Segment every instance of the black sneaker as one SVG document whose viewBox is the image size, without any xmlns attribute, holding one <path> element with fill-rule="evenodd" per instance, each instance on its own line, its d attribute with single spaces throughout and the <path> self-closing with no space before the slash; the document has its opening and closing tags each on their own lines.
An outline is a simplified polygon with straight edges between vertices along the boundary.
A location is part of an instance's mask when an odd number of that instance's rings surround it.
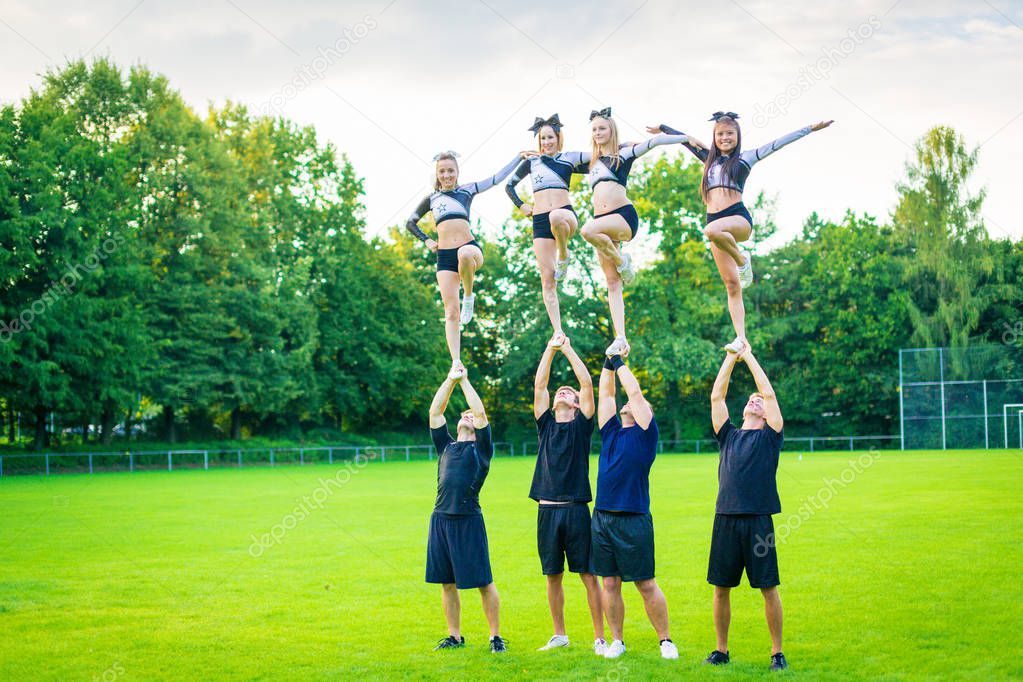
<svg viewBox="0 0 1023 682">
<path fill-rule="evenodd" d="M 722 652 L 715 650 L 705 659 L 704 664 L 717 665 L 722 665 L 730 663 L 730 657 L 728 652 Z"/>
<path fill-rule="evenodd" d="M 771 660 L 770 671 L 781 671 L 789 668 L 783 652 L 780 652 L 771 656 Z"/>
<path fill-rule="evenodd" d="M 434 648 L 435 652 L 437 650 L 455 648 L 461 648 L 465 646 L 464 636 L 459 638 L 449 635 L 449 636 L 439 641 L 437 645 Z"/>
<path fill-rule="evenodd" d="M 491 636 L 490 643 L 490 649 L 491 653 L 502 653 L 506 651 L 506 642 L 499 635 Z"/>
</svg>

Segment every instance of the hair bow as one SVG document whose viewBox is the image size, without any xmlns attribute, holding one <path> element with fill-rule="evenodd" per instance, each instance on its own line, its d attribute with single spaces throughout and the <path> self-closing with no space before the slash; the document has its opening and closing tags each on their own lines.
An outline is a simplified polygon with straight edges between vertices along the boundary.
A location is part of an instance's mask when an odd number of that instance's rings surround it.
<svg viewBox="0 0 1023 682">
<path fill-rule="evenodd" d="M 717 121 L 722 118 L 730 118 L 734 120 L 739 118 L 739 115 L 737 113 L 729 111 L 730 112 L 717 111 L 712 114 L 708 121 Z"/>
<path fill-rule="evenodd" d="M 611 113 L 611 107 L 606 107 L 598 111 L 596 110 L 591 110 L 589 118 L 591 121 L 598 116 L 604 118 L 610 118 L 612 114 Z"/>
<path fill-rule="evenodd" d="M 458 153 L 450 150 L 436 154 L 433 158 L 433 162 L 436 162 L 442 158 L 448 157 L 457 159 L 460 155 Z"/>
<path fill-rule="evenodd" d="M 535 117 L 535 120 L 533 124 L 528 130 L 538 134 L 541 129 L 545 126 L 551 126 L 556 134 L 559 133 L 563 125 L 557 113 L 553 114 L 546 120 L 540 117 Z"/>
</svg>

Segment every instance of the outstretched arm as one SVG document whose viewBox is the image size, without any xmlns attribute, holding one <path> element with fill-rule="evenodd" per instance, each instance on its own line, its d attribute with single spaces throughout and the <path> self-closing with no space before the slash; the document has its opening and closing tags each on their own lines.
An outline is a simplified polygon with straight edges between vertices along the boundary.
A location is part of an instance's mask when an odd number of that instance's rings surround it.
<svg viewBox="0 0 1023 682">
<path fill-rule="evenodd" d="M 439 428 L 446 424 L 444 414 L 454 388 L 456 381 L 446 376 L 434 397 L 429 410 L 429 424 L 431 429 Z"/>
<path fill-rule="evenodd" d="M 550 397 L 548 388 L 550 371 L 553 358 L 556 352 L 555 348 L 548 344 L 541 357 L 536 373 L 534 381 L 534 397 L 533 404 L 534 418 L 537 419 L 550 408 Z"/>
<path fill-rule="evenodd" d="M 598 422 L 598 429 L 602 429 L 609 420 L 616 415 L 617 411 L 616 398 L 616 384 L 614 372 L 606 362 L 600 376 L 598 391 L 598 404 L 597 408 Z"/>
<path fill-rule="evenodd" d="M 523 152 L 517 155 L 504 167 L 496 173 L 488 178 L 459 186 L 463 189 L 475 194 L 488 190 L 508 177 L 515 169 L 523 158 L 534 155 Z"/>
<path fill-rule="evenodd" d="M 765 420 L 774 431 L 779 432 L 783 429 L 783 417 L 773 388 L 765 372 L 748 348 L 741 356 L 748 366 L 757 386 L 758 392 L 763 396 Z"/>
<path fill-rule="evenodd" d="M 681 143 L 701 161 L 705 162 L 708 156 L 709 152 L 707 145 L 690 135 L 686 135 L 687 141 Z M 660 124 L 658 127 L 648 126 L 647 131 L 653 134 L 660 132 L 675 135 L 682 135 L 685 134 L 665 124 Z"/>
<path fill-rule="evenodd" d="M 616 372 L 628 396 L 632 415 L 638 425 L 644 430 L 648 428 L 653 417 L 651 409 L 643 394 L 638 381 L 627 365 L 621 364 Z"/>
<path fill-rule="evenodd" d="M 566 337 L 561 347 L 563 353 L 569 361 L 579 385 L 579 394 L 580 410 L 587 419 L 592 417 L 595 410 L 592 379 L 585 364 L 571 346 L 569 341 Z"/>
<path fill-rule="evenodd" d="M 467 373 L 460 378 L 460 385 L 465 396 L 469 408 L 473 413 L 476 430 L 484 428 L 489 424 L 484 406 L 480 397 L 470 382 Z"/>
<path fill-rule="evenodd" d="M 711 394 L 712 424 L 716 435 L 729 417 L 726 401 L 728 387 L 731 375 L 739 356 L 734 353 L 727 353 L 715 380 Z"/>
<path fill-rule="evenodd" d="M 623 157 L 628 158 L 629 154 L 633 157 L 638 157 L 644 154 L 654 147 L 670 144 L 683 143 L 687 142 L 688 136 L 684 134 L 671 134 L 661 133 L 649 138 L 643 142 L 632 145 L 628 151 L 623 150 Z"/>
<path fill-rule="evenodd" d="M 804 137 L 810 133 L 824 128 L 829 126 L 833 121 L 829 120 L 806 126 L 783 136 L 773 141 L 758 148 L 752 152 L 744 152 L 743 157 L 751 164 L 764 159 L 769 155 L 795 141 Z"/>
</svg>

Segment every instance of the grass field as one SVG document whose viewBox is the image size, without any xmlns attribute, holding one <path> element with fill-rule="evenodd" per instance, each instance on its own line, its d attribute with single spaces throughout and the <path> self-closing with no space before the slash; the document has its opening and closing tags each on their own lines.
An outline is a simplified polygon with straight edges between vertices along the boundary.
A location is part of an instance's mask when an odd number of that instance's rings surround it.
<svg viewBox="0 0 1023 682">
<path fill-rule="evenodd" d="M 682 675 L 734 679 L 765 675 L 770 651 L 760 594 L 744 585 L 733 592 L 732 663 L 727 669 L 707 669 L 699 664 L 714 645 L 710 587 L 704 582 L 716 486 L 716 456 L 660 456 L 653 467 L 651 492 L 656 533 L 658 579 L 668 599 L 673 637 L 681 651 L 680 661 L 663 661 L 637 592 L 627 587 L 625 637 L 629 650 L 619 661 L 598 660 L 587 647 L 593 637 L 580 581 L 566 581 L 568 630 L 574 645 L 566 650 L 537 653 L 552 631 L 535 546 L 535 505 L 526 498 L 533 463 L 525 458 L 496 459 L 482 496 L 509 653 L 497 658 L 486 651 L 486 628 L 476 591 L 462 592 L 466 650 L 434 653 L 431 646 L 445 634 L 438 587 L 423 583 L 426 532 L 435 486 L 435 464 L 427 462 L 113 474 L 0 478 L 0 680 L 289 679 L 674 679 Z M 784 454 L 778 480 L 785 513 L 777 517 L 789 677 L 825 679 L 1023 678 L 1019 576 L 1023 535 L 1023 454 L 1017 451 L 911 452 Z"/>
</svg>

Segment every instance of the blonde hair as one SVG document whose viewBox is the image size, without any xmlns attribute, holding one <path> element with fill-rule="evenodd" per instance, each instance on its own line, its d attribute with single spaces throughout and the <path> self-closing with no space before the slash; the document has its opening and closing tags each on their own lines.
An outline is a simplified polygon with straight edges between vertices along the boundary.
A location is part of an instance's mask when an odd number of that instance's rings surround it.
<svg viewBox="0 0 1023 682">
<path fill-rule="evenodd" d="M 536 136 L 537 144 L 537 148 L 542 154 L 542 144 L 540 138 L 540 136 L 544 129 L 549 127 L 553 130 L 555 130 L 553 126 L 548 124 L 543 126 L 538 130 Z M 563 147 L 563 132 L 560 130 L 556 130 L 557 142 L 557 151 L 562 151 Z"/>
<path fill-rule="evenodd" d="M 451 160 L 455 165 L 456 173 L 460 172 L 459 165 L 456 156 L 450 152 L 444 152 L 435 156 L 434 189 L 436 190 L 440 190 L 441 186 L 436 170 L 436 164 L 444 160 Z"/>
<path fill-rule="evenodd" d="M 611 134 L 607 144 L 612 152 L 608 154 L 602 154 L 602 148 L 594 140 L 592 143 L 592 152 L 591 156 L 590 167 L 599 160 L 601 156 L 610 156 L 613 167 L 621 163 L 619 151 L 619 139 L 617 126 L 613 118 L 600 116 L 595 116 L 594 119 L 599 118 L 606 120 L 610 126 Z M 592 139 L 592 129 L 591 131 L 591 141 Z"/>
</svg>

